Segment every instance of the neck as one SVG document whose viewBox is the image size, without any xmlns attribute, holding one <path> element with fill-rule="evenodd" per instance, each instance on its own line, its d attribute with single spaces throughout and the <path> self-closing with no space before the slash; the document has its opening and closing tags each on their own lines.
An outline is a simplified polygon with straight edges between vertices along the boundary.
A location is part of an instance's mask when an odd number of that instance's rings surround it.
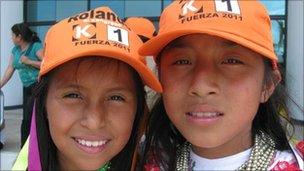
<svg viewBox="0 0 304 171">
<path fill-rule="evenodd" d="M 227 142 L 218 146 L 214 147 L 200 147 L 193 145 L 192 146 L 194 153 L 200 156 L 205 158 L 212 159 L 221 158 L 233 155 L 239 153 L 248 149 L 253 146 L 251 130 L 247 131 L 244 133 L 236 135 L 236 136 Z"/>
<path fill-rule="evenodd" d="M 76 168 L 74 163 L 69 162 L 69 160 L 65 158 L 65 157 L 60 154 L 58 154 L 58 156 L 59 166 L 60 170 L 81 170 L 78 168 Z"/>
<path fill-rule="evenodd" d="M 24 50 L 28 47 L 29 43 L 24 41 L 22 42 L 21 42 L 19 46 L 20 46 L 21 50 Z"/>
</svg>

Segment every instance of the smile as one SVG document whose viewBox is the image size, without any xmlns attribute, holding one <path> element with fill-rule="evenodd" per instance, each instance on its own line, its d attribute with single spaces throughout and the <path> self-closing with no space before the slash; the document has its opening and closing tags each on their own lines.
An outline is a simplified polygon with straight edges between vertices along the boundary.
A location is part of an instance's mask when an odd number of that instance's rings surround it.
<svg viewBox="0 0 304 171">
<path fill-rule="evenodd" d="M 187 112 L 186 115 L 198 118 L 204 118 L 208 119 L 209 118 L 213 118 L 218 117 L 223 115 L 222 113 L 216 112 Z"/>
<path fill-rule="evenodd" d="M 77 138 L 73 137 L 74 141 L 77 147 L 83 151 L 89 154 L 97 154 L 101 152 L 105 149 L 107 145 L 110 141 L 110 140 L 106 139 L 108 140 L 86 140 L 82 138 Z"/>
<path fill-rule="evenodd" d="M 90 141 L 82 139 L 76 139 L 75 137 L 75 141 L 81 145 L 89 147 L 98 147 L 103 145 L 106 144 L 108 140 L 94 141 Z"/>
<path fill-rule="evenodd" d="M 213 112 L 205 111 L 203 112 L 187 112 L 186 115 L 187 121 L 188 121 L 192 124 L 197 124 L 202 126 L 206 126 L 215 124 L 224 114 L 219 112 Z"/>
</svg>

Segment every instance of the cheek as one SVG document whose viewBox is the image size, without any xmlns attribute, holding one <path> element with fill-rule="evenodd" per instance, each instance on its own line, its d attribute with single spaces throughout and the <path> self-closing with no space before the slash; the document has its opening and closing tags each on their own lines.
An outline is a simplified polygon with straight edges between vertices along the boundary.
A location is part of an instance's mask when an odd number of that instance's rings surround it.
<svg viewBox="0 0 304 171">
<path fill-rule="evenodd" d="M 17 42 L 16 38 L 12 38 L 13 43 L 17 43 Z"/>
<path fill-rule="evenodd" d="M 68 107 L 70 106 L 64 105 L 55 99 L 51 97 L 48 97 L 47 102 L 47 114 L 50 132 L 52 138 L 54 142 L 59 149 L 64 146 L 67 142 L 66 143 L 65 138 L 69 137 L 69 134 L 76 122 L 80 119 L 81 115 L 80 111 L 77 111 L 77 107 L 72 108 Z"/>
<path fill-rule="evenodd" d="M 170 82 L 173 80 L 169 78 L 167 79 L 163 79 L 166 80 L 162 82 L 163 88 L 163 92 L 162 96 L 165 108 L 169 116 L 170 116 L 171 113 L 176 113 L 174 112 L 179 109 L 176 107 L 179 107 L 183 102 L 182 97 L 184 96 L 184 92 L 180 90 L 183 90 L 182 85 L 175 82 Z"/>
<path fill-rule="evenodd" d="M 228 108 L 234 112 L 231 113 L 237 113 L 235 114 L 246 116 L 246 117 L 239 118 L 237 119 L 251 120 L 253 119 L 258 109 L 260 102 L 262 87 L 262 82 L 258 79 L 245 79 L 231 83 L 226 84 L 222 87 L 224 93 L 226 98 L 225 98 L 228 103 L 227 109 Z"/>
<path fill-rule="evenodd" d="M 171 90 L 171 86 L 174 81 L 175 81 L 173 77 L 169 77 L 171 76 L 167 73 L 165 72 L 167 71 L 163 71 L 160 75 L 160 81 L 162 85 L 164 91 L 166 92 Z"/>
<path fill-rule="evenodd" d="M 189 85 L 191 81 L 189 76 L 182 76 L 185 74 L 181 73 L 169 73 L 169 71 L 163 71 L 164 74 L 161 75 L 161 83 L 163 87 L 163 91 L 162 96 L 165 108 L 167 113 L 169 117 L 173 122 L 177 119 L 181 119 L 178 115 L 183 108 L 184 108 L 185 102 L 186 97 L 187 99 L 187 94 L 189 87 Z"/>
<path fill-rule="evenodd" d="M 12 40 L 14 40 L 14 42 L 16 42 L 20 41 L 20 38 L 16 37 Z"/>
<path fill-rule="evenodd" d="M 250 101 L 254 102 L 259 103 L 259 100 L 258 100 L 261 95 L 261 88 L 257 86 L 257 84 L 255 81 L 254 86 L 247 84 L 243 85 L 245 84 L 240 85 L 240 84 L 226 86 L 222 89 L 226 89 L 224 91 L 227 97 L 231 96 L 231 99 L 234 99 L 238 101 L 242 101 L 246 102 Z M 228 87 L 232 86 L 231 87 L 231 88 Z"/>
<path fill-rule="evenodd" d="M 180 97 L 185 95 L 187 90 L 188 84 L 191 81 L 187 79 L 189 78 L 181 75 L 183 74 L 181 73 L 170 73 L 170 71 L 164 71 L 162 72 L 166 74 L 161 74 L 161 78 L 160 80 L 163 87 L 163 96 L 164 98 L 168 98 L 169 101 L 176 99 L 180 99 Z"/>
<path fill-rule="evenodd" d="M 237 96 L 241 101 L 245 100 L 246 101 L 251 100 L 256 101 L 257 97 L 260 97 L 261 95 L 264 76 L 264 71 L 265 70 L 260 67 L 247 67 L 245 68 L 230 72 L 226 72 L 222 74 L 223 78 L 222 80 L 223 82 L 221 87 L 224 91 L 222 92 L 228 93 L 235 98 Z"/>
<path fill-rule="evenodd" d="M 136 105 L 130 105 L 128 106 L 123 107 L 119 107 L 113 108 L 112 106 L 108 113 L 109 129 L 111 129 L 113 132 L 114 136 L 118 139 L 118 143 L 121 144 L 126 144 L 131 134 L 132 129 L 135 117 L 136 109 Z"/>
</svg>

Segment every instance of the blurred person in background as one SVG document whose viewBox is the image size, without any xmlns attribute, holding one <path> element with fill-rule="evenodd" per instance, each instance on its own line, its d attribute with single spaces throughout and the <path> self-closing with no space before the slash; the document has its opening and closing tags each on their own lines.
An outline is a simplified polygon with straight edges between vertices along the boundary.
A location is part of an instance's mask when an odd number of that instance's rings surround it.
<svg viewBox="0 0 304 171">
<path fill-rule="evenodd" d="M 33 106 L 33 100 L 31 100 L 32 91 L 37 82 L 38 75 L 41 63 L 43 56 L 43 46 L 36 32 L 32 31 L 25 23 L 18 23 L 13 25 L 11 29 L 12 33 L 12 40 L 15 46 L 12 48 L 11 55 L 9 59 L 9 63 L 3 76 L 0 83 L 1 88 L 9 81 L 16 70 L 18 71 L 21 80 L 23 85 L 23 118 L 21 126 L 21 148 L 29 134 L 31 114 L 32 112 L 31 106 Z"/>
</svg>

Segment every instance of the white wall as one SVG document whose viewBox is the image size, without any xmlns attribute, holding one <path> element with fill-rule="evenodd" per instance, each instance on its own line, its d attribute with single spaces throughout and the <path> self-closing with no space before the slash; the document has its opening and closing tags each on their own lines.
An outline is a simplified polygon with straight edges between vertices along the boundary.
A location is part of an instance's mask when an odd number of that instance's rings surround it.
<svg viewBox="0 0 304 171">
<path fill-rule="evenodd" d="M 0 0 L 1 15 L 0 24 L 0 31 L 1 31 L 0 35 L 1 43 L 0 41 L 1 53 L 1 61 L 0 65 L 1 73 L 1 79 L 3 75 L 8 64 L 8 59 L 11 53 L 11 50 L 13 46 L 13 44 L 11 40 L 11 28 L 13 24 L 18 23 L 23 21 L 23 0 L 14 1 L 8 0 Z M 11 106 L 20 105 L 22 104 L 22 100 L 23 94 L 22 84 L 19 78 L 17 71 L 16 70 L 11 80 L 1 89 L 4 93 L 5 102 L 4 106 Z"/>
<path fill-rule="evenodd" d="M 286 79 L 286 85 L 291 96 L 292 101 L 294 101 L 297 105 L 290 101 L 288 105 L 291 111 L 291 117 L 295 119 L 304 121 L 304 108 L 303 91 L 304 87 L 303 82 L 303 68 L 304 62 L 303 45 L 303 9 L 304 1 L 288 1 L 288 16 L 287 23 L 288 21 L 287 32 L 287 44 Z"/>
</svg>

